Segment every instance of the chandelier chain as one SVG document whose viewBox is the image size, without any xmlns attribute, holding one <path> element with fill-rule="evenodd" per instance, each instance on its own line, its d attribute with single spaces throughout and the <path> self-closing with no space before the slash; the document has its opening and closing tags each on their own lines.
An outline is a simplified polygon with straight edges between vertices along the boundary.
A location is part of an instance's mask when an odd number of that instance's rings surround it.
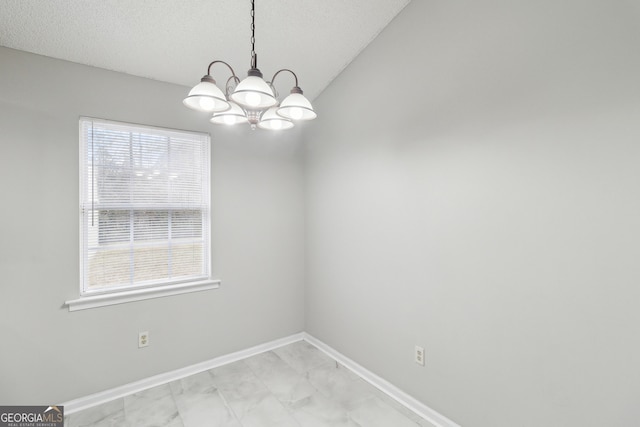
<svg viewBox="0 0 640 427">
<path fill-rule="evenodd" d="M 250 25 L 251 33 L 251 44 L 252 48 L 251 53 L 251 68 L 257 68 L 257 64 L 255 48 L 255 0 L 251 0 L 251 27 Z"/>
</svg>

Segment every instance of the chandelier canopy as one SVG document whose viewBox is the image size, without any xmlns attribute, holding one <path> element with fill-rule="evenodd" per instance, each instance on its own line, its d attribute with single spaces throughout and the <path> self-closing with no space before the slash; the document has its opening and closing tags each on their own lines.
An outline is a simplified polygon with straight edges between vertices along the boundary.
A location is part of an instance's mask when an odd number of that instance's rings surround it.
<svg viewBox="0 0 640 427">
<path fill-rule="evenodd" d="M 231 125 L 245 123 L 249 123 L 252 129 L 258 128 L 274 130 L 293 128 L 295 121 L 310 120 L 318 117 L 309 101 L 303 94 L 303 90 L 298 86 L 298 76 L 290 69 L 282 69 L 276 72 L 269 83 L 263 79 L 263 75 L 257 67 L 257 56 L 255 50 L 255 0 L 251 0 L 251 67 L 246 78 L 241 81 L 228 63 L 219 60 L 215 60 L 209 64 L 206 74 L 197 85 L 192 88 L 183 103 L 186 107 L 203 112 L 212 113 L 211 122 L 215 124 Z M 293 75 L 296 84 L 291 90 L 289 95 L 279 102 L 277 98 L 277 93 L 273 84 L 277 76 L 284 71 Z M 231 71 L 231 76 L 226 81 L 224 94 L 211 75 L 211 69 L 214 64 L 224 64 Z"/>
</svg>

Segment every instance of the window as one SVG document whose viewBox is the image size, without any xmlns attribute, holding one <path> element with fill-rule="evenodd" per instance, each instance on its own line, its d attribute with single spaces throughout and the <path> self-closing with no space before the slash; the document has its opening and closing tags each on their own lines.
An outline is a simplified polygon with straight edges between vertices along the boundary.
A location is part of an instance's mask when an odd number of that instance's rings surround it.
<svg viewBox="0 0 640 427">
<path fill-rule="evenodd" d="M 81 293 L 83 297 L 103 294 L 152 288 L 180 287 L 190 283 L 211 282 L 210 271 L 209 195 L 210 141 L 208 134 L 179 131 L 87 118 L 80 118 L 81 244 Z"/>
</svg>

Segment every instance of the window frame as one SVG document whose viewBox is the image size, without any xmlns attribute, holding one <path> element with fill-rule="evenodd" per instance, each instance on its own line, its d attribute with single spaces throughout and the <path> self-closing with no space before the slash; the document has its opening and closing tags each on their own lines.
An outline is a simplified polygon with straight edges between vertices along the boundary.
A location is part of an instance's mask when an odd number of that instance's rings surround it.
<svg viewBox="0 0 640 427">
<path fill-rule="evenodd" d="M 221 281 L 212 278 L 212 271 L 211 210 L 211 138 L 209 133 L 188 131 L 117 121 L 81 116 L 79 120 L 79 199 L 80 257 L 79 298 L 64 302 L 70 311 L 78 310 L 185 293 L 214 289 L 219 287 Z M 122 126 L 126 128 L 132 133 L 138 130 L 149 130 L 149 135 L 172 134 L 187 136 L 194 135 L 204 140 L 207 157 L 204 163 L 205 187 L 203 204 L 206 208 L 202 218 L 205 250 L 203 252 L 203 266 L 206 270 L 202 276 L 137 285 L 120 285 L 110 286 L 100 289 L 87 289 L 88 251 L 89 232 L 87 223 L 89 216 L 85 211 L 85 204 L 88 200 L 87 175 L 87 167 L 88 144 L 83 134 L 83 128 L 87 122 L 103 124 L 107 126 Z M 167 211 L 175 211 L 184 210 L 175 205 L 167 205 Z"/>
</svg>

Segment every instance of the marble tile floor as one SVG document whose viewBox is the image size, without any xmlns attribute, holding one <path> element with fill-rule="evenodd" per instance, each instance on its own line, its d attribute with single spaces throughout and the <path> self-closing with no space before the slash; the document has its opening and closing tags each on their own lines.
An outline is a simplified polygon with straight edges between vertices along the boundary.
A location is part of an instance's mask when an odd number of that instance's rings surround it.
<svg viewBox="0 0 640 427">
<path fill-rule="evenodd" d="M 140 392 L 66 416 L 65 427 L 302 427 L 432 427 L 434 426 L 384 394 L 307 342 L 301 341 L 289 345 Z"/>
</svg>

